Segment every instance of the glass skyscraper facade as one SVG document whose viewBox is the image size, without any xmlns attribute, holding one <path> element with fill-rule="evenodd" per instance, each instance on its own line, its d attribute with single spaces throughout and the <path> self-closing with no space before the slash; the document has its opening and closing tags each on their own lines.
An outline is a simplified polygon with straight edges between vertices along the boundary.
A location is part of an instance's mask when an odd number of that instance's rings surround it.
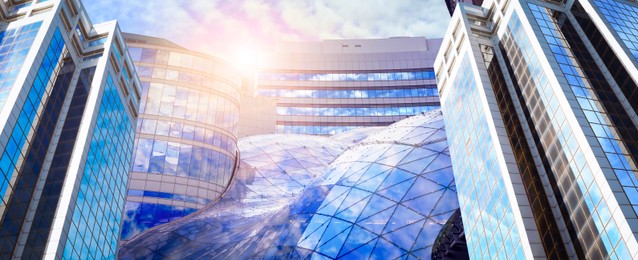
<svg viewBox="0 0 638 260">
<path fill-rule="evenodd" d="M 227 187 L 236 168 L 237 148 L 237 127 L 239 116 L 239 98 L 241 87 L 241 78 L 238 72 L 222 60 L 185 49 L 167 40 L 139 35 L 125 34 L 131 56 L 139 75 L 142 91 L 135 143 L 135 153 L 131 169 L 122 234 L 122 239 L 126 240 L 146 229 L 181 218 L 217 200 Z"/>
<path fill-rule="evenodd" d="M 149 230 L 124 244 L 120 255 L 122 259 L 165 257 L 186 258 L 196 257 L 213 258 L 371 258 L 404 258 L 409 257 L 429 259 L 432 253 L 432 246 L 443 226 L 458 208 L 454 181 L 441 112 L 437 110 L 400 121 L 388 127 L 372 128 L 327 137 L 300 135 L 258 135 L 240 139 L 241 163 L 235 180 L 220 201 L 178 221 Z"/>
<path fill-rule="evenodd" d="M 127 176 L 132 154 L 136 120 L 141 89 L 116 21 L 93 26 L 79 1 L 48 0 L 44 1 L 1 1 L 0 9 L 3 28 L 0 34 L 0 152 L 0 196 L 2 200 L 0 208 L 0 258 L 22 258 L 79 259 L 116 257 L 125 192 L 128 182 Z"/>
<path fill-rule="evenodd" d="M 422 37 L 397 37 L 399 38 L 356 40 L 328 40 L 320 42 L 281 42 L 259 74 L 256 95 L 277 98 L 277 133 L 291 133 L 321 135 L 330 135 L 361 127 L 386 126 L 405 118 L 440 107 L 433 68 L 433 61 L 440 44 L 440 39 L 426 39 Z"/>
<path fill-rule="evenodd" d="M 638 6 L 635 2 L 616 0 L 543 1 L 486 1 L 482 7 L 461 4 L 455 13 L 435 63 L 442 106 L 444 111 L 460 204 L 470 256 L 476 258 L 554 258 L 629 259 L 638 257 L 637 179 L 638 171 L 638 115 L 638 58 L 635 51 L 636 27 L 630 21 L 635 20 Z"/>
</svg>

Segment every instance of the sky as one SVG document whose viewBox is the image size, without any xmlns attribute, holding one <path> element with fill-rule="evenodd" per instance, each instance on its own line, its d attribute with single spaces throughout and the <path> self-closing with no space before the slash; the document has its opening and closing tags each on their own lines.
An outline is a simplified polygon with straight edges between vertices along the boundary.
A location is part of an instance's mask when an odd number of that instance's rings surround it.
<svg viewBox="0 0 638 260">
<path fill-rule="evenodd" d="M 97 23 L 117 19 L 122 31 L 166 38 L 184 47 L 228 59 L 239 51 L 247 51 L 262 52 L 272 50 L 278 40 L 291 41 L 317 41 L 322 39 L 383 38 L 401 36 L 424 36 L 428 38 L 443 37 L 450 19 L 443 0 L 154 0 L 150 1 L 134 0 L 82 0 L 92 22 Z"/>
</svg>

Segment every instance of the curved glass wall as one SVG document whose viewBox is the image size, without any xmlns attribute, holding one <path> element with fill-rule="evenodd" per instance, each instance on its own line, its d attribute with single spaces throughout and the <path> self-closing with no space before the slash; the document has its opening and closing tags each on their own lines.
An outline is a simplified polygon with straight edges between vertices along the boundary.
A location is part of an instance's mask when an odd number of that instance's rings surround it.
<svg viewBox="0 0 638 260">
<path fill-rule="evenodd" d="M 384 258 L 411 257 L 429 259 L 432 253 L 432 246 L 442 227 L 458 207 L 450 159 L 440 110 L 398 122 L 392 126 L 336 135 L 332 138 L 315 136 L 281 135 L 251 136 L 239 142 L 242 157 L 239 171 L 229 189 L 220 201 L 178 222 L 160 226 L 144 233 L 125 243 L 120 252 L 121 259 L 164 257 L 187 258 L 191 257 L 218 258 L 336 258 L 341 257 L 364 258 Z"/>
<path fill-rule="evenodd" d="M 130 182 L 123 225 L 122 239 L 126 240 L 145 229 L 180 218 L 193 212 L 216 200 L 229 184 L 236 163 L 237 145 L 236 135 L 239 110 L 239 93 L 241 84 L 239 74 L 228 65 L 220 60 L 186 50 L 169 42 L 150 37 L 134 35 L 126 35 L 130 54 L 135 63 L 142 86 L 142 95 L 137 130 L 134 159 L 131 167 Z"/>
</svg>

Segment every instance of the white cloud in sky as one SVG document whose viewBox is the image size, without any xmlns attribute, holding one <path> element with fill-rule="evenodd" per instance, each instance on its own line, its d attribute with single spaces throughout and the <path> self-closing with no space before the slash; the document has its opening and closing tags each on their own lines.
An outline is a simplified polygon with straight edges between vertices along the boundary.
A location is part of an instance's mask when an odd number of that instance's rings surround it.
<svg viewBox="0 0 638 260">
<path fill-rule="evenodd" d="M 285 40 L 289 41 L 352 38 L 382 38 L 398 36 L 424 36 L 430 38 L 442 37 L 450 19 L 443 0 L 252 0 L 155 0 L 151 1 L 129 0 L 84 0 L 84 5 L 94 23 L 117 19 L 123 31 L 166 38 L 188 48 L 215 55 L 226 56 L 238 46 L 250 46 L 268 50 L 277 40 Z"/>
</svg>

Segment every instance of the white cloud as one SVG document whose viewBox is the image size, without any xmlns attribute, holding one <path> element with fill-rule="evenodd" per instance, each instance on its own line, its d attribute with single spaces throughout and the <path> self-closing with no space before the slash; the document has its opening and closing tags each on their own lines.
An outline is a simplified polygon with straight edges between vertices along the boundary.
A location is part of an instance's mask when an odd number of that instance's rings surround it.
<svg viewBox="0 0 638 260">
<path fill-rule="evenodd" d="M 278 40 L 310 40 L 352 38 L 381 38 L 399 36 L 424 36 L 429 38 L 442 37 L 450 19 L 443 0 L 349 0 L 182 0 L 166 1 L 84 0 L 84 4 L 94 22 L 118 19 L 123 31 L 145 34 L 169 39 L 185 47 L 220 56 L 230 53 L 237 45 L 270 46 Z"/>
</svg>

